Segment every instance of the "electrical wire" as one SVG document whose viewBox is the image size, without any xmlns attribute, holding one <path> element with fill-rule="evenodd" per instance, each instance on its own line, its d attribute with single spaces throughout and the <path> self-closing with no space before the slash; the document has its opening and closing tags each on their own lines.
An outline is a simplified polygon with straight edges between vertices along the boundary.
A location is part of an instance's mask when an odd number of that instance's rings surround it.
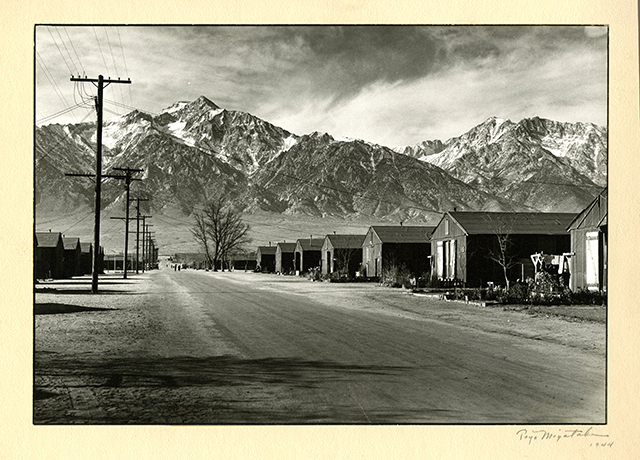
<svg viewBox="0 0 640 460">
<path fill-rule="evenodd" d="M 53 41 L 61 56 L 71 75 L 75 74 L 74 73 L 73 69 L 70 67 L 61 50 L 51 31 L 51 27 L 47 27 L 47 29 Z"/>
<path fill-rule="evenodd" d="M 126 76 L 129 77 L 129 74 L 127 66 L 126 61 L 124 50 L 122 43 L 119 27 L 116 26 L 116 29 L 120 46 L 121 51 L 124 65 L 125 69 Z M 128 85 L 129 95 L 129 104 L 133 104 L 131 89 L 130 85 Z"/>
<path fill-rule="evenodd" d="M 73 106 L 71 106 L 58 112 L 45 117 L 41 119 L 36 121 L 37 124 L 42 124 L 52 120 L 67 113 L 71 112 L 76 109 L 86 107 L 82 104 L 77 104 Z"/>
<path fill-rule="evenodd" d="M 49 82 L 53 88 L 55 93 L 61 101 L 63 106 L 69 108 L 70 106 L 56 82 L 43 59 L 40 55 L 36 49 L 36 61 L 44 73 Z M 73 118 L 77 123 L 77 120 L 72 113 Z"/>
<path fill-rule="evenodd" d="M 60 32 L 59 28 L 55 28 L 57 34 L 60 39 L 69 58 L 73 66 L 75 71 L 74 74 L 79 74 L 79 72 L 77 66 L 76 66 L 72 56 L 68 49 Z"/>
<path fill-rule="evenodd" d="M 108 67 L 100 44 L 100 40 L 98 38 L 97 33 L 95 29 L 96 28 L 92 26 L 92 30 L 93 30 L 96 41 L 98 45 L 98 48 L 100 53 L 105 67 L 105 70 L 108 74 Z"/>
<path fill-rule="evenodd" d="M 91 211 L 85 215 L 79 220 L 66 229 L 60 232 L 64 234 L 65 233 L 79 224 L 91 215 L 95 214 L 93 213 L 95 212 Z"/>
<path fill-rule="evenodd" d="M 73 50 L 80 66 L 80 68 L 82 71 L 82 75 L 86 75 L 86 73 L 83 66 L 73 42 L 70 37 L 66 27 L 63 27 L 64 30 L 70 43 Z"/>
<path fill-rule="evenodd" d="M 115 69 L 116 75 L 120 75 L 118 69 L 114 55 L 110 39 L 109 38 L 108 30 L 106 27 L 104 28 L 106 39 L 107 37 L 107 42 L 111 56 L 113 64 Z M 118 88 L 120 95 L 122 103 L 124 104 L 124 96 L 122 92 L 122 88 L 121 85 L 118 85 Z M 115 89 L 113 89 L 114 94 L 115 93 Z"/>
<path fill-rule="evenodd" d="M 82 123 L 91 113 L 90 111 L 81 121 L 72 128 L 71 127 L 68 134 L 65 130 L 65 136 L 60 136 L 57 144 L 52 147 L 49 151 L 39 150 L 42 154 L 52 158 L 52 154 L 55 153 L 56 149 L 61 145 L 63 141 L 68 140 L 67 137 L 73 141 L 71 134 L 77 130 L 82 127 Z M 35 148 L 36 146 L 36 150 L 38 146 L 36 142 Z M 58 135 L 54 132 L 53 133 L 54 135 Z"/>
</svg>

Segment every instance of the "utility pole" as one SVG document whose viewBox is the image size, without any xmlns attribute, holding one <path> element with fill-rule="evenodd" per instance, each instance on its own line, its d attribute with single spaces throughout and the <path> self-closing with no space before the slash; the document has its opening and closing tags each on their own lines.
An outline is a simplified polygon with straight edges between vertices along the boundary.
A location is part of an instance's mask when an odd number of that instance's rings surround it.
<svg viewBox="0 0 640 460">
<path fill-rule="evenodd" d="M 102 167 L 102 133 L 103 111 L 103 93 L 104 87 L 112 83 L 131 83 L 130 79 L 124 80 L 116 80 L 106 79 L 100 74 L 97 79 L 75 77 L 71 76 L 71 81 L 78 82 L 90 82 L 97 86 L 97 96 L 95 100 L 97 115 L 97 131 L 96 142 L 97 146 L 96 161 L 96 165 L 95 206 L 94 241 L 94 251 L 92 265 L 92 293 L 98 293 L 98 273 L 99 269 L 98 265 L 100 236 L 100 217 L 101 195 Z"/>
<path fill-rule="evenodd" d="M 154 225 L 147 224 L 146 239 L 146 269 L 151 272 L 152 250 L 152 238 L 154 234 L 156 233 L 149 230 L 149 227 L 151 227 Z"/>
<path fill-rule="evenodd" d="M 140 198 L 135 198 L 130 201 L 136 201 L 136 259 L 136 274 L 140 273 L 139 272 L 139 240 L 140 224 L 140 220 L 143 216 L 140 216 L 140 201 L 149 201 L 148 199 Z M 152 217 L 150 216 L 144 216 L 145 217 Z"/>
<path fill-rule="evenodd" d="M 147 234 L 146 227 L 146 218 L 150 217 L 152 216 L 141 216 L 139 217 L 142 218 L 143 225 L 142 223 L 143 228 L 142 237 L 142 273 L 146 272 L 145 271 L 146 257 L 146 232 Z"/>
<path fill-rule="evenodd" d="M 148 271 L 150 271 L 150 251 L 151 233 L 148 228 L 154 226 L 150 224 L 146 224 L 145 234 L 146 236 L 146 240 L 145 253 L 146 255 L 145 260 L 145 264 L 147 268 Z"/>
<path fill-rule="evenodd" d="M 124 179 L 126 182 L 126 195 L 127 199 L 126 218 L 126 226 L 127 230 L 125 234 L 125 258 L 128 251 L 128 232 L 129 210 L 129 201 L 130 184 L 131 180 L 135 180 L 140 181 L 141 179 L 131 177 L 131 172 L 138 172 L 142 171 L 141 169 L 123 168 L 113 168 L 113 169 L 126 171 L 125 175 L 104 174 L 100 177 L 105 178 Z M 64 176 L 75 177 L 95 177 L 95 174 L 72 173 L 68 173 Z M 124 267 L 124 278 L 127 279 L 127 274 L 126 267 Z M 111 217 L 111 219 L 123 219 L 116 217 Z"/>
<path fill-rule="evenodd" d="M 129 219 L 130 185 L 131 181 L 134 180 L 140 181 L 141 179 L 132 177 L 132 173 L 140 172 L 144 171 L 142 169 L 124 168 L 114 168 L 112 169 L 122 171 L 126 174 L 123 176 L 108 176 L 125 180 L 126 192 L 126 215 L 124 219 L 125 221 L 125 238 L 124 255 L 125 259 L 123 269 L 124 273 L 123 275 L 123 279 L 127 279 L 127 269 L 126 264 L 128 256 Z M 123 218 L 111 217 L 111 219 L 121 219 Z"/>
</svg>

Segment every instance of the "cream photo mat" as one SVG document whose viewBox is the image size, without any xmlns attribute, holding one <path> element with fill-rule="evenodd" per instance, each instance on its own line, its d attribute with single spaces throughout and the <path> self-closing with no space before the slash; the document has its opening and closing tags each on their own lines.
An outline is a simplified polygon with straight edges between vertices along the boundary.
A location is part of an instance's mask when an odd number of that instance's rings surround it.
<svg viewBox="0 0 640 460">
<path fill-rule="evenodd" d="M 3 8 L 2 95 L 1 123 L 3 144 L 0 189 L 0 203 L 3 213 L 0 282 L 3 318 L 0 322 L 1 365 L 0 457 L 10 459 L 186 459 L 197 458 L 244 459 L 303 459 L 534 458 L 636 458 L 640 455 L 638 355 L 639 322 L 636 309 L 640 302 L 636 294 L 638 241 L 634 228 L 639 219 L 640 188 L 636 186 L 639 150 L 638 75 L 638 5 L 633 1 L 574 0 L 421 2 L 332 0 L 301 3 L 290 0 L 271 2 L 241 2 L 171 1 L 157 2 L 27 1 Z M 63 24 L 456 24 L 609 25 L 609 183 L 611 222 L 610 238 L 607 391 L 607 425 L 595 425 L 592 430 L 608 435 L 613 447 L 594 448 L 584 439 L 529 443 L 518 440 L 517 431 L 525 426 L 440 426 L 436 425 L 390 426 L 34 426 L 32 422 L 33 285 L 32 278 L 34 68 L 33 41 L 35 24 Z"/>
</svg>

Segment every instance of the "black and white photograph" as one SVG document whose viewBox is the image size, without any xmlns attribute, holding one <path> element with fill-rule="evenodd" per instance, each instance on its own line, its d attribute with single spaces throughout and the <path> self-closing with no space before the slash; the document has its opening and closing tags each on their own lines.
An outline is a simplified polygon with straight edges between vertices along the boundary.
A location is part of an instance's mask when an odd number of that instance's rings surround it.
<svg viewBox="0 0 640 460">
<path fill-rule="evenodd" d="M 607 423 L 608 143 L 609 27 L 601 25 L 212 25 L 35 24 L 34 28 L 33 425 L 578 425 L 578 436 Z"/>
</svg>

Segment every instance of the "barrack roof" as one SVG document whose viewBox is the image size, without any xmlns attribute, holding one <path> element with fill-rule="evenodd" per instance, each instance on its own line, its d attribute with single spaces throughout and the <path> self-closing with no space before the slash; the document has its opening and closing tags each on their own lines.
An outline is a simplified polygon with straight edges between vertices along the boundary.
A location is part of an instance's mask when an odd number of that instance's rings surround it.
<svg viewBox="0 0 640 460">
<path fill-rule="evenodd" d="M 296 243 L 279 242 L 276 247 L 280 247 L 282 253 L 283 252 L 294 252 L 296 248 Z"/>
<path fill-rule="evenodd" d="M 79 244 L 79 238 L 73 237 L 63 237 L 63 241 L 64 249 L 67 250 L 75 250 L 76 248 Z"/>
<path fill-rule="evenodd" d="M 258 252 L 260 252 L 262 254 L 268 255 L 272 255 L 276 253 L 277 246 L 258 246 Z"/>
<path fill-rule="evenodd" d="M 56 247 L 61 237 L 61 233 L 57 232 L 36 232 L 37 247 Z"/>
<path fill-rule="evenodd" d="M 297 244 L 299 244 L 303 251 L 310 250 L 321 250 L 324 242 L 324 238 L 302 238 L 297 240 Z"/>
<path fill-rule="evenodd" d="M 436 227 L 434 226 L 409 226 L 400 225 L 396 226 L 372 226 L 370 230 L 374 231 L 379 238 L 384 243 L 424 243 L 429 242 L 432 234 Z"/>
<path fill-rule="evenodd" d="M 576 216 L 576 213 L 551 213 L 529 212 L 448 212 L 447 214 L 468 234 L 494 234 L 498 233 L 521 234 L 565 234 L 569 225 Z"/>
<path fill-rule="evenodd" d="M 331 243 L 334 248 L 357 248 L 361 247 L 363 242 L 366 235 L 364 234 L 360 235 L 346 234 L 331 234 L 326 237 Z"/>
</svg>

